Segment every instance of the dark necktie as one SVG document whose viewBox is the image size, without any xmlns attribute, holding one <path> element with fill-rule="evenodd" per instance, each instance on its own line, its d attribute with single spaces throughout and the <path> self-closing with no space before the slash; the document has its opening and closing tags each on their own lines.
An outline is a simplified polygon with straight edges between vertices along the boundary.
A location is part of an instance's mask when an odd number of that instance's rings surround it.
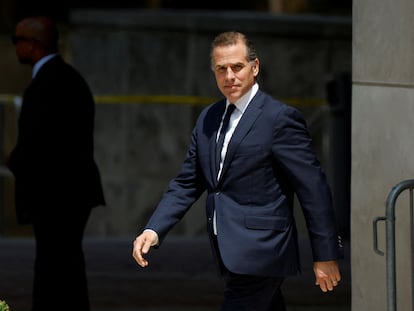
<svg viewBox="0 0 414 311">
<path fill-rule="evenodd" d="M 227 131 L 229 124 L 230 117 L 233 112 L 235 108 L 235 104 L 230 104 L 227 108 L 227 110 L 225 114 L 220 132 L 219 137 L 217 141 L 216 148 L 216 160 L 217 174 L 218 172 L 220 167 L 221 157 L 221 151 L 223 146 L 225 135 Z"/>
</svg>

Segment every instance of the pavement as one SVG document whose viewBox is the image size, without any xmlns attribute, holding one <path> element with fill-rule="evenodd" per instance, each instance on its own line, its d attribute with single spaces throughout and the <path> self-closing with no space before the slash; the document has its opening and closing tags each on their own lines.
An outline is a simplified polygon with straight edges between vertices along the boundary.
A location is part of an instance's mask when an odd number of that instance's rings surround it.
<svg viewBox="0 0 414 311">
<path fill-rule="evenodd" d="M 216 272 L 207 237 L 190 237 L 168 236 L 161 248 L 151 250 L 148 257 L 150 265 L 144 269 L 138 266 L 132 257 L 132 242 L 134 237 L 109 238 L 103 237 L 85 237 L 84 246 L 92 311 L 218 311 L 222 297 L 223 285 Z M 349 242 L 344 240 L 345 258 L 339 261 L 342 275 L 342 280 L 334 292 L 323 293 L 314 284 L 311 254 L 307 238 L 302 238 L 300 242 L 302 262 L 302 272 L 300 276 L 287 278 L 282 288 L 287 304 L 288 311 L 351 311 L 351 290 L 349 248 Z M 6 300 L 12 311 L 29 311 L 30 309 L 34 254 L 34 239 L 29 237 L 0 237 L 0 300 Z M 77 302 L 69 302 L 74 304 L 74 310 Z"/>
</svg>

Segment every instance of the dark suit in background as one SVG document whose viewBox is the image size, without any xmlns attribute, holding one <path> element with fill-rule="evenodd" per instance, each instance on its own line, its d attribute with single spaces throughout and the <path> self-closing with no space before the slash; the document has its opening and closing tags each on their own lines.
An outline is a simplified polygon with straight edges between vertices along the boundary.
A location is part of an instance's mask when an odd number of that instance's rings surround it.
<svg viewBox="0 0 414 311">
<path fill-rule="evenodd" d="M 166 235 L 203 193 L 207 191 L 206 208 L 206 223 L 213 251 L 225 283 L 224 301 L 221 307 L 221 311 L 284 311 L 285 307 L 281 290 L 281 285 L 285 277 L 297 274 L 300 270 L 299 252 L 293 206 L 294 193 L 298 197 L 306 221 L 313 253 L 315 278 L 322 291 L 334 290 L 341 278 L 337 263 L 340 253 L 329 185 L 313 149 L 306 123 L 298 110 L 278 101 L 259 89 L 256 79 L 259 71 L 259 61 L 251 43 L 242 33 L 228 32 L 218 35 L 212 45 L 212 65 L 218 87 L 226 98 L 205 108 L 201 113 L 192 132 L 190 146 L 180 172 L 176 178 L 171 181 L 167 190 L 148 222 L 143 233 L 138 236 L 134 242 L 133 256 L 143 268 L 149 264 L 143 257 L 152 246 L 160 246 Z M 220 173 L 215 158 L 216 143 L 223 116 L 231 103 L 237 106 L 232 116 L 228 142 Z"/>
<path fill-rule="evenodd" d="M 55 48 L 57 40 L 57 31 L 53 22 L 46 17 L 33 17 L 21 21 L 16 27 L 14 42 L 20 62 L 34 66 L 45 57 L 50 57 L 40 68 L 25 91 L 18 121 L 18 132 L 17 143 L 11 153 L 8 164 L 15 177 L 15 200 L 18 222 L 22 224 L 32 224 L 36 245 L 36 254 L 34 270 L 33 303 L 33 311 L 64 310 L 89 310 L 88 292 L 82 241 L 85 228 L 92 209 L 105 203 L 100 174 L 94 159 L 94 126 L 95 104 L 90 89 L 81 75 L 62 59 Z"/>
</svg>

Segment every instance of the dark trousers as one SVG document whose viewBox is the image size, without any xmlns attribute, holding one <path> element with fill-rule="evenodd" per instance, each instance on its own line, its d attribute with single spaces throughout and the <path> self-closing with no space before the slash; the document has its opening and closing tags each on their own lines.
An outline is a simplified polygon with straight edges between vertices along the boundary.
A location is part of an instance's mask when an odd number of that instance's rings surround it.
<svg viewBox="0 0 414 311">
<path fill-rule="evenodd" d="M 34 234 L 36 245 L 36 252 L 34 268 L 33 297 L 33 306 L 32 311 L 44 311 L 55 310 L 64 311 L 75 310 L 89 311 L 90 309 L 84 256 L 82 244 L 84 231 L 90 214 L 91 209 L 89 208 L 74 210 L 69 208 L 61 210 L 58 205 L 53 208 L 39 212 L 34 215 L 33 224 Z"/>
<path fill-rule="evenodd" d="M 273 277 L 246 275 L 233 273 L 226 268 L 221 258 L 219 250 L 216 236 L 211 235 L 210 240 L 214 256 L 218 263 L 218 269 L 223 278 L 225 284 L 224 295 L 224 299 L 220 309 L 220 311 L 286 311 L 285 303 L 281 288 L 284 278 L 280 277 Z"/>
<path fill-rule="evenodd" d="M 285 311 L 286 309 L 284 300 L 281 289 L 283 278 L 242 275 L 226 271 L 223 276 L 225 284 L 224 296 L 224 300 L 222 305 L 220 311 Z"/>
</svg>

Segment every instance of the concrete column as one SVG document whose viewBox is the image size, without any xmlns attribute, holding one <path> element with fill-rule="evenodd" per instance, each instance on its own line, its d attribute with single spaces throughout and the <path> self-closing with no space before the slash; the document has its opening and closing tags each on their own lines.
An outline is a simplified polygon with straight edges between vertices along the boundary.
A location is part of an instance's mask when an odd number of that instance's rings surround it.
<svg viewBox="0 0 414 311">
<path fill-rule="evenodd" d="M 384 216 L 386 199 L 393 186 L 403 180 L 414 178 L 414 142 L 413 135 L 414 113 L 414 38 L 413 34 L 414 24 L 414 2 L 410 0 L 383 1 L 369 0 L 360 0 L 353 3 L 353 65 L 352 148 L 351 211 L 352 311 L 387 310 L 386 257 L 376 254 L 373 249 L 373 233 L 372 221 L 377 216 Z M 397 300 L 399 310 L 411 310 L 411 288 L 409 212 L 407 196 L 403 195 L 396 206 Z M 385 251 L 386 244 L 384 224 L 379 224 L 379 247 Z"/>
</svg>

